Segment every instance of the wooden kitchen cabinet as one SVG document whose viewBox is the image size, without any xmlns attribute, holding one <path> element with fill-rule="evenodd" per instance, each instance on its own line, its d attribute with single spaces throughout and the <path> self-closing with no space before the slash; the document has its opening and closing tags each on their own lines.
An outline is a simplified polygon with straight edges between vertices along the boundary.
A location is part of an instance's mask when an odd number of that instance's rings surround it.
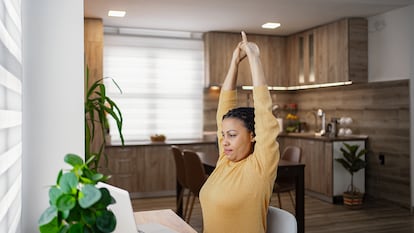
<svg viewBox="0 0 414 233">
<path fill-rule="evenodd" d="M 163 144 L 138 145 L 134 146 L 108 146 L 104 149 L 108 157 L 108 167 L 100 171 L 107 175 L 111 175 L 111 179 L 109 179 L 108 183 L 126 190 L 129 192 L 132 198 L 145 197 L 153 197 L 175 195 L 176 189 L 176 174 L 174 158 L 170 149 L 171 144 Z M 196 151 L 201 151 L 207 153 L 216 153 L 217 150 L 215 142 L 201 143 L 177 145 L 184 149 L 193 149 Z"/>
<path fill-rule="evenodd" d="M 288 68 L 289 86 L 312 84 L 316 84 L 340 82 L 351 81 L 355 83 L 367 82 L 368 72 L 367 74 L 368 56 L 367 20 L 362 18 L 348 18 L 307 30 L 287 37 L 287 52 L 286 56 L 289 62 Z"/>
<path fill-rule="evenodd" d="M 217 85 L 221 85 L 227 73 L 234 49 L 241 40 L 241 35 L 239 33 L 215 32 L 208 32 L 203 35 L 205 50 L 205 68 L 206 86 Z M 248 35 L 248 40 L 256 43 L 260 49 L 260 55 L 265 75 L 269 86 L 287 86 L 286 69 L 285 46 L 286 41 L 284 37 L 261 35 Z M 252 85 L 251 78 L 251 73 L 247 59 L 244 59 L 239 65 L 237 86 L 248 85 Z"/>
<path fill-rule="evenodd" d="M 356 83 L 367 82 L 368 48 L 368 38 L 367 20 L 360 18 L 350 18 L 348 19 L 344 19 L 325 25 L 313 29 L 315 37 L 315 76 L 318 83 L 328 83 L 350 81 Z"/>
<path fill-rule="evenodd" d="M 337 162 L 333 159 L 343 157 L 340 149 L 345 141 L 350 144 L 359 144 L 361 149 L 365 148 L 365 139 L 348 137 L 346 138 L 332 138 L 322 137 L 314 138 L 307 136 L 294 136 L 284 135 L 277 138 L 280 148 L 281 153 L 288 146 L 297 146 L 301 148 L 302 158 L 301 162 L 305 164 L 305 189 L 308 194 L 318 198 L 332 203 L 337 201 L 342 197 L 342 193 L 346 190 L 350 180 L 350 174 Z M 365 191 L 365 171 L 361 171 L 354 175 L 354 183 L 360 190 Z"/>
<path fill-rule="evenodd" d="M 280 147 L 281 153 L 286 146 L 297 146 L 301 148 L 301 152 L 302 156 L 301 162 L 305 164 L 305 189 L 322 198 L 323 199 L 330 199 L 326 197 L 332 197 L 332 150 L 332 143 L 324 141 L 303 139 L 284 137 L 279 137 L 278 140 Z"/>
<path fill-rule="evenodd" d="M 290 78 L 288 82 L 289 86 L 294 86 L 310 84 L 315 84 L 315 70 L 314 47 L 314 35 L 313 30 L 309 30 L 304 32 L 292 35 L 287 38 L 287 52 L 286 56 L 290 62 L 288 66 L 288 73 Z"/>
<path fill-rule="evenodd" d="M 130 193 L 139 192 L 142 186 L 144 186 L 144 166 L 142 154 L 144 153 L 143 148 L 129 147 L 106 147 L 105 152 L 108 157 L 108 167 L 100 171 L 107 175 L 111 175 L 111 177 L 108 181 L 108 183 L 129 191 Z"/>
</svg>

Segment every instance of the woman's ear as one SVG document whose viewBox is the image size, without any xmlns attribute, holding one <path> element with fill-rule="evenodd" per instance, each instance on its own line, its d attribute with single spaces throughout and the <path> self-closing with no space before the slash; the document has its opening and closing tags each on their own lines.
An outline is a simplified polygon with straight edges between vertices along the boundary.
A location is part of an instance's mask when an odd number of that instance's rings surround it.
<svg viewBox="0 0 414 233">
<path fill-rule="evenodd" d="M 251 142 L 255 142 L 255 137 L 253 133 L 251 132 L 250 134 Z"/>
</svg>

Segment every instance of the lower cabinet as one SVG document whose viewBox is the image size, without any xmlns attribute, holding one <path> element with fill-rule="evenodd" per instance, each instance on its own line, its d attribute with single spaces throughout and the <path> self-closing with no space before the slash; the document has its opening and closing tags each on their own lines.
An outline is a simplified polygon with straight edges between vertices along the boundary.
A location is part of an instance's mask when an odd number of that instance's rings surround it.
<svg viewBox="0 0 414 233">
<path fill-rule="evenodd" d="M 346 191 L 347 187 L 350 183 L 350 175 L 339 163 L 335 161 L 335 158 L 342 157 L 342 153 L 340 150 L 344 142 L 351 144 L 357 144 L 362 146 L 361 149 L 365 147 L 365 140 L 345 141 L 340 139 L 324 140 L 320 140 L 292 137 L 278 137 L 280 148 L 281 153 L 286 146 L 297 146 L 301 148 L 302 157 L 302 161 L 305 165 L 305 188 L 307 194 L 329 202 L 334 202 L 341 197 L 343 192 Z M 365 173 L 364 169 L 354 175 L 354 181 L 362 192 L 365 190 Z"/>
<path fill-rule="evenodd" d="M 105 152 L 108 158 L 108 162 L 107 166 L 102 166 L 101 171 L 105 174 L 111 176 L 108 183 L 126 190 L 129 192 L 132 198 L 145 197 L 151 197 L 175 195 L 176 189 L 176 172 L 175 165 L 172 153 L 170 149 L 170 144 L 166 144 L 156 145 L 147 145 L 127 146 L 123 147 L 119 146 L 109 146 L 105 148 Z M 215 143 L 204 143 L 202 144 L 193 144 L 177 145 L 183 149 L 189 149 L 197 151 L 201 151 L 207 153 L 215 153 L 216 149 Z"/>
</svg>

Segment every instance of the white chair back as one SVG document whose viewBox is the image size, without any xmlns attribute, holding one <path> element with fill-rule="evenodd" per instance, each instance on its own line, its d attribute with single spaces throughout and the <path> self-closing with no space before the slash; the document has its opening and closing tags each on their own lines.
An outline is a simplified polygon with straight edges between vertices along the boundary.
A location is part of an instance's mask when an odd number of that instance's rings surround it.
<svg viewBox="0 0 414 233">
<path fill-rule="evenodd" d="M 269 206 L 268 210 L 267 221 L 267 229 L 266 233 L 297 233 L 297 224 L 295 216 L 289 212 L 272 206 Z"/>
</svg>

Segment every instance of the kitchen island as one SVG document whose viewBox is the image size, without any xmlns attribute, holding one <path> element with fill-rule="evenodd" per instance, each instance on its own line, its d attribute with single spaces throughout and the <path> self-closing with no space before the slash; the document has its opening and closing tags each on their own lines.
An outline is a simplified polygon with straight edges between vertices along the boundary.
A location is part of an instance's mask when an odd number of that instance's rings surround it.
<svg viewBox="0 0 414 233">
<path fill-rule="evenodd" d="M 334 159 L 342 157 L 340 149 L 344 143 L 360 145 L 360 149 L 365 148 L 368 137 L 364 135 L 354 135 L 337 137 L 317 136 L 313 133 L 281 133 L 277 140 L 280 145 L 281 153 L 286 146 L 297 146 L 301 148 L 302 157 L 301 162 L 305 164 L 305 189 L 307 194 L 322 200 L 332 203 L 340 202 L 342 198 L 342 194 L 347 188 L 350 183 L 350 174 Z M 354 174 L 354 183 L 361 192 L 365 192 L 365 168 Z"/>
</svg>

